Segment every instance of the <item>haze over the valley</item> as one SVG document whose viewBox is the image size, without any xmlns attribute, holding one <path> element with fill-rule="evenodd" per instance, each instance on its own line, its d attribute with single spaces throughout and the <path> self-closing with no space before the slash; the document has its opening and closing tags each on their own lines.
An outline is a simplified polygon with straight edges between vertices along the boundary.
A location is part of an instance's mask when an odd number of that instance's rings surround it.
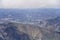
<svg viewBox="0 0 60 40">
<path fill-rule="evenodd" d="M 59 0 L 0 0 L 0 8 L 60 8 L 60 4 Z"/>
</svg>

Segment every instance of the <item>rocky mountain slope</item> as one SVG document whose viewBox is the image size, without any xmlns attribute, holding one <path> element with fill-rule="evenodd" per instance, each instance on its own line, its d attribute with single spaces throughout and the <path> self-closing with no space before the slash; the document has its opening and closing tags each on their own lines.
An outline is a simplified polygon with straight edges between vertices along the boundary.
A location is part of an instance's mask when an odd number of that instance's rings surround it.
<svg viewBox="0 0 60 40">
<path fill-rule="evenodd" d="M 42 28 L 37 25 L 33 25 L 27 24 L 18 23 L 6 22 L 2 22 L 4 23 L 0 23 L 0 40 L 60 40 L 60 34 L 57 33 L 53 31 L 47 30 L 49 29 Z"/>
</svg>

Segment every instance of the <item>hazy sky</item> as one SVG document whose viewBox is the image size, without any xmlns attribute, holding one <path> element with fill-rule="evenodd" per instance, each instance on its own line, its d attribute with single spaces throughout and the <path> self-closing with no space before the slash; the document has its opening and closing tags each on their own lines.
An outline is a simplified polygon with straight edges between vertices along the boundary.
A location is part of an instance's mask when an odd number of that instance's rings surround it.
<svg viewBox="0 0 60 40">
<path fill-rule="evenodd" d="M 60 6 L 60 5 L 59 2 L 60 4 L 59 0 L 0 0 L 0 8 L 56 8 Z"/>
</svg>

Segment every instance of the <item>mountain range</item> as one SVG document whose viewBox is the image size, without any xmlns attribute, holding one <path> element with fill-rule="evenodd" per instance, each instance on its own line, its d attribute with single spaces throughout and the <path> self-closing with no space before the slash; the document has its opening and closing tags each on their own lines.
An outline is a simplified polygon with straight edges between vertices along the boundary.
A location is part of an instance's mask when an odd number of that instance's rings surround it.
<svg viewBox="0 0 60 40">
<path fill-rule="evenodd" d="M 60 40 L 60 9 L 0 9 L 0 40 Z"/>
</svg>

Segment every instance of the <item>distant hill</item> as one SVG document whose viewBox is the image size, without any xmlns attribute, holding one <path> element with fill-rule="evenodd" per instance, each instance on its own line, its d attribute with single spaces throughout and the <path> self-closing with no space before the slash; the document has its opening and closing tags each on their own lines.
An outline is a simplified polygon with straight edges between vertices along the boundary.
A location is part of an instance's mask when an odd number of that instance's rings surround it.
<svg viewBox="0 0 60 40">
<path fill-rule="evenodd" d="M 4 18 L 9 17 L 15 19 L 15 20 L 18 19 L 21 21 L 27 21 L 29 19 L 33 20 L 46 19 L 53 18 L 57 16 L 60 16 L 60 9 L 51 9 L 53 8 L 49 9 L 50 8 L 46 9 L 0 9 L 0 18 Z"/>
<path fill-rule="evenodd" d="M 55 31 L 60 32 L 60 17 L 58 15 L 57 17 L 49 19 L 47 19 L 43 21 L 40 22 L 43 23 L 39 26 L 43 26 L 42 27 L 47 29 L 51 31 Z"/>
</svg>

